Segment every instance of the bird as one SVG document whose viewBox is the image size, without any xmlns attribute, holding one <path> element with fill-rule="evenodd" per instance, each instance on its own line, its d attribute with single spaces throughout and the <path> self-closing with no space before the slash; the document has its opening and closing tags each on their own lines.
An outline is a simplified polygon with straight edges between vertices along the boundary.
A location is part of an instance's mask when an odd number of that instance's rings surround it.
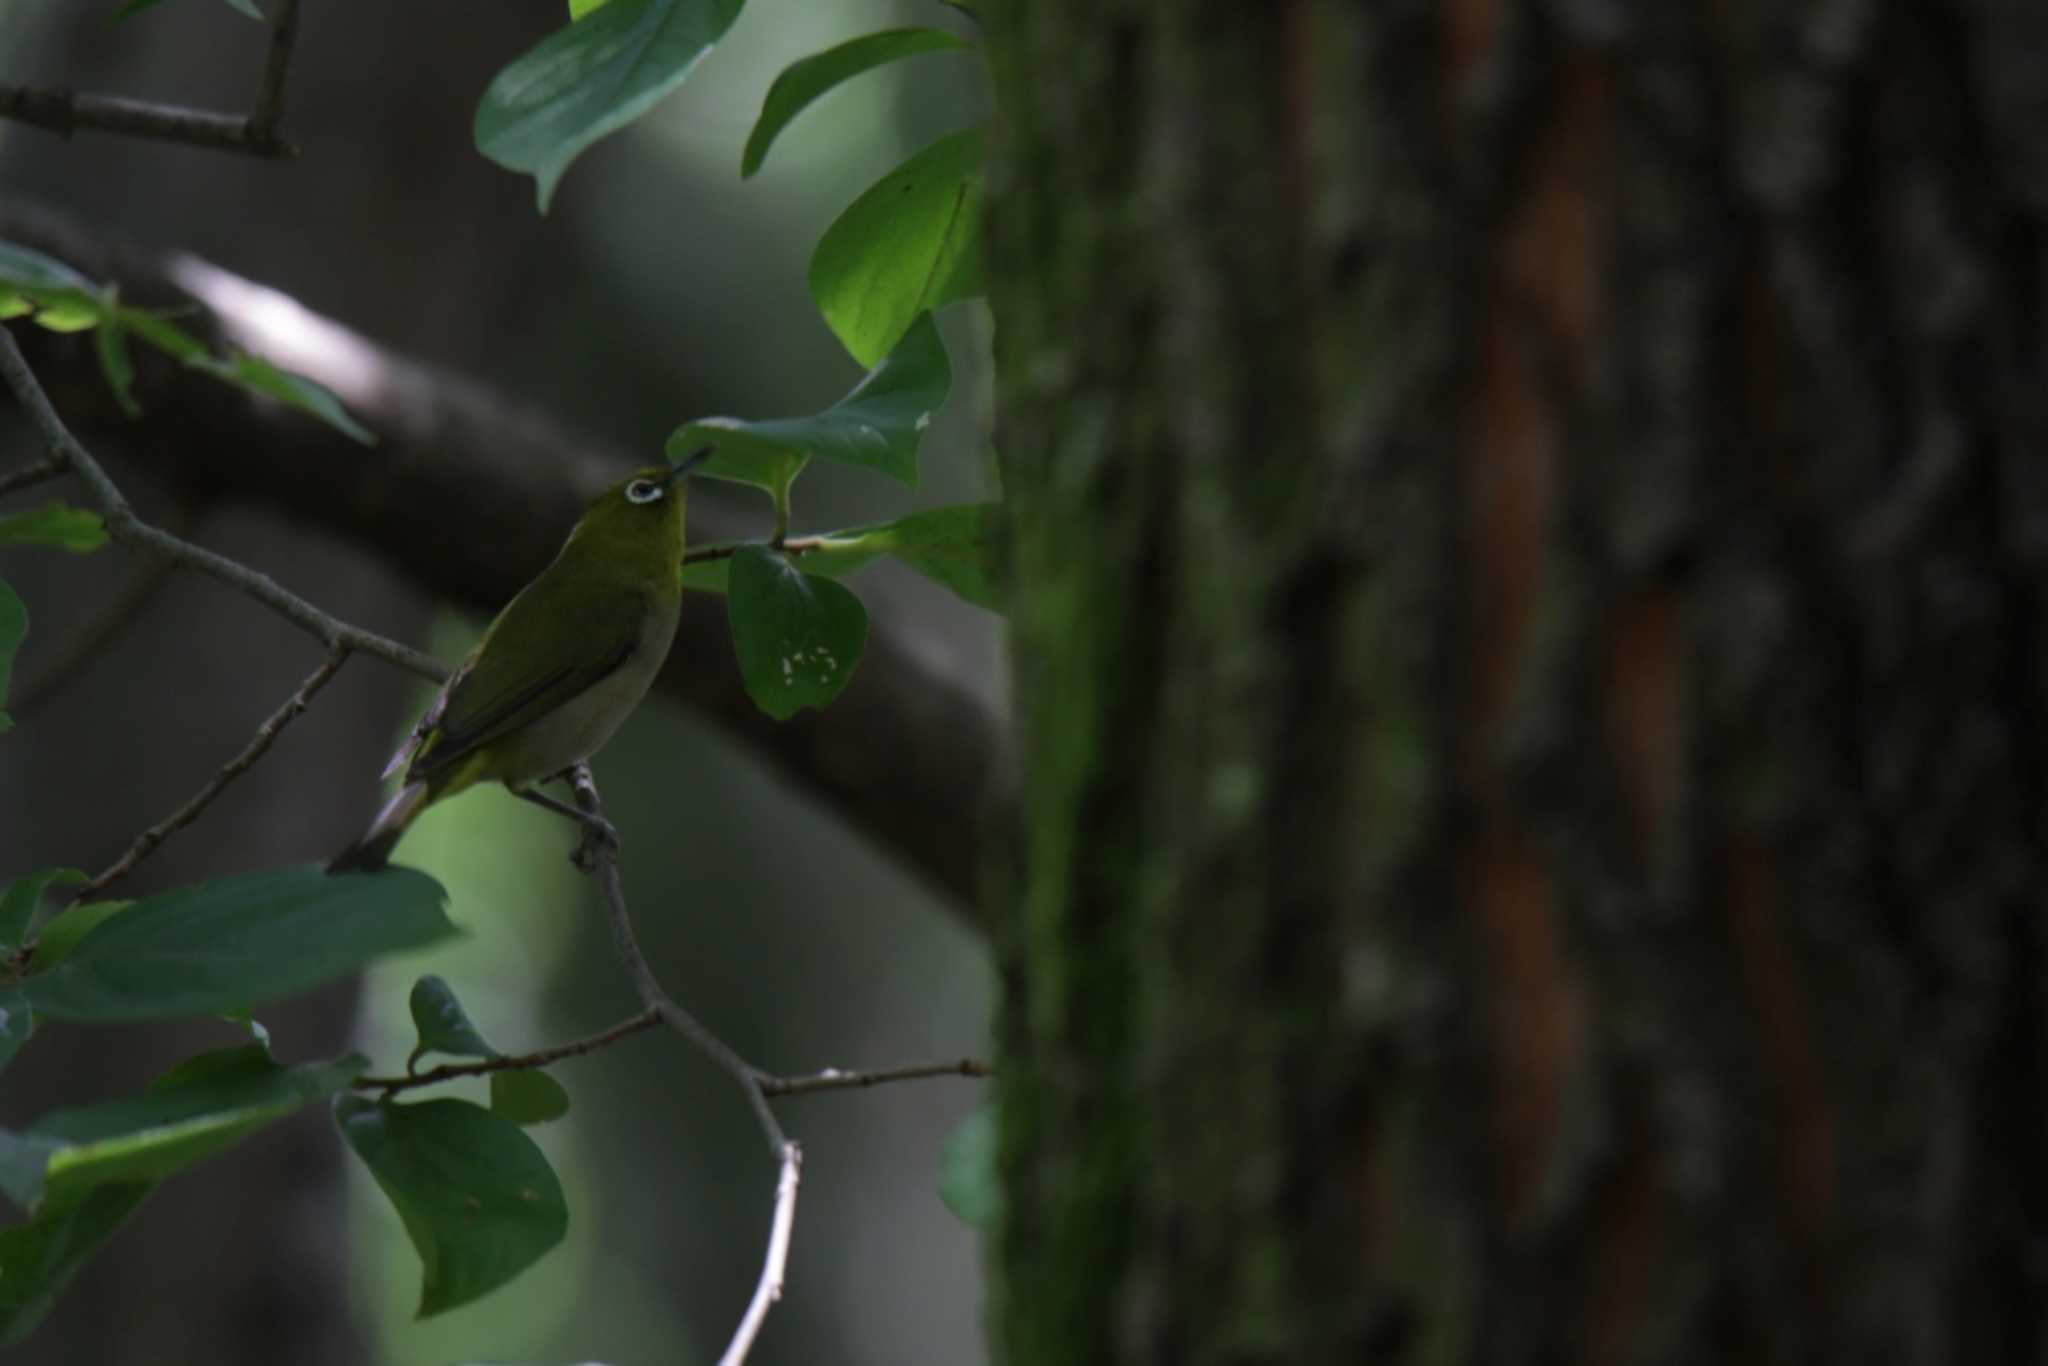
<svg viewBox="0 0 2048 1366">
<path fill-rule="evenodd" d="M 643 698 L 671 648 L 681 606 L 687 476 L 712 453 L 708 447 L 673 465 L 642 469 L 603 492 L 583 513 L 553 561 L 503 608 L 436 696 L 384 770 L 384 779 L 403 769 L 402 784 L 361 837 L 327 864 L 329 875 L 380 870 L 411 823 L 430 805 L 482 782 L 497 781 L 521 798 L 570 817 L 616 848 L 617 836 L 606 821 L 534 789 L 600 750 Z"/>
</svg>

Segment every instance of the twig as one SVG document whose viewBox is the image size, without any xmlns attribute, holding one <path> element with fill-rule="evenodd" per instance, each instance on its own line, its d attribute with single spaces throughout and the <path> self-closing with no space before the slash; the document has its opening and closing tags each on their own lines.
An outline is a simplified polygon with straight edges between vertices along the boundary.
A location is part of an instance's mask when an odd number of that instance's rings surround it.
<svg viewBox="0 0 2048 1366">
<path fill-rule="evenodd" d="M 0 474 L 0 498 L 66 474 L 68 467 L 59 459 L 53 456 L 40 461 Z"/>
<path fill-rule="evenodd" d="M 228 114 L 120 97 L 77 93 L 69 90 L 0 85 L 0 116 L 48 129 L 68 138 L 78 128 L 272 158 L 296 156 L 296 149 L 269 129 L 257 129 L 251 119 Z"/>
<path fill-rule="evenodd" d="M 946 1077 L 985 1078 L 993 1075 L 993 1069 L 986 1063 L 971 1058 L 952 1061 L 904 1065 L 862 1072 L 828 1068 L 815 1073 L 796 1076 L 762 1076 L 757 1079 L 761 1090 L 770 1097 L 800 1096 L 845 1089 L 862 1089 L 896 1082 Z"/>
<path fill-rule="evenodd" d="M 463 1077 L 481 1075 L 507 1070 L 523 1070 L 543 1067 L 558 1060 L 587 1054 L 661 1023 L 659 1014 L 651 1008 L 596 1034 L 565 1044 L 520 1055 L 505 1055 L 472 1062 L 440 1065 L 426 1071 L 393 1077 L 362 1076 L 353 1083 L 356 1088 L 381 1090 L 387 1095 Z"/>
<path fill-rule="evenodd" d="M 121 857 L 78 890 L 74 899 L 81 900 L 96 894 L 127 874 L 174 833 L 193 822 L 230 782 L 247 770 L 270 748 L 286 725 L 304 711 L 311 700 L 339 669 L 350 653 L 346 647 L 338 647 L 260 727 L 248 745 L 218 771 L 179 809 L 141 834 Z"/>
<path fill-rule="evenodd" d="M 707 546 L 694 550 L 685 550 L 683 564 L 717 561 L 734 557 L 738 549 L 751 545 L 768 545 L 772 542 L 740 542 L 728 544 Z M 811 536 L 787 539 L 773 547 L 793 556 L 799 556 L 828 548 L 835 538 L 824 536 Z"/>
<path fill-rule="evenodd" d="M 297 31 L 299 0 L 282 0 L 272 24 L 271 38 L 256 102 L 247 121 L 252 136 L 282 142 L 277 137 L 277 128 L 282 116 L 286 76 Z"/>
<path fill-rule="evenodd" d="M 761 1275 L 747 1309 L 720 1361 L 718 1366 L 740 1366 L 751 1349 L 769 1309 L 782 1295 L 800 1178 L 801 1152 L 795 1143 L 785 1144 L 781 1160 L 771 1232 Z"/>
<path fill-rule="evenodd" d="M 377 656 L 436 682 L 445 680 L 450 670 L 429 655 L 337 619 L 280 586 L 268 576 L 169 533 L 139 518 L 104 470 L 68 430 L 30 370 L 12 333 L 0 326 L 0 372 L 41 433 L 53 456 L 66 464 L 86 484 L 112 539 L 147 547 L 175 563 L 209 574 L 264 604 L 319 639 L 330 650 L 358 651 Z"/>
</svg>

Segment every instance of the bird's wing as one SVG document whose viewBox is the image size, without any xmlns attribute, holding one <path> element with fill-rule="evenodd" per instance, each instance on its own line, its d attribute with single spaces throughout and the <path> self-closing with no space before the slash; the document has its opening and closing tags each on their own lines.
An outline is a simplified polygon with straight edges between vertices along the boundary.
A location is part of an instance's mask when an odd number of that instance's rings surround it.
<svg viewBox="0 0 2048 1366">
<path fill-rule="evenodd" d="M 507 605 L 438 698 L 423 722 L 407 773 L 407 782 L 431 779 L 491 743 L 549 714 L 617 669 L 638 649 L 648 607 L 643 592 L 627 585 L 582 583 L 545 573 Z"/>
</svg>

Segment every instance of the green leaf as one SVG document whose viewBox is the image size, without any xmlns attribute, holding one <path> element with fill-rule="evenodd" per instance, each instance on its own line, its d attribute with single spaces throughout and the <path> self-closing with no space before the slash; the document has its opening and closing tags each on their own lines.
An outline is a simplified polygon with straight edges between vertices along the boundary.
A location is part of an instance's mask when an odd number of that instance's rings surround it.
<svg viewBox="0 0 2048 1366">
<path fill-rule="evenodd" d="M 52 501 L 39 509 L 0 518 L 0 544 L 38 545 L 78 552 L 90 552 L 106 544 L 109 538 L 102 519 L 97 513 Z"/>
<path fill-rule="evenodd" d="M 103 921 L 133 905 L 130 900 L 109 900 L 74 905 L 50 920 L 39 933 L 33 967 L 36 972 L 47 972 L 68 956 L 87 933 Z"/>
<path fill-rule="evenodd" d="M 187 362 L 195 368 L 204 370 L 239 386 L 310 414 L 364 445 L 376 445 L 375 437 L 352 418 L 332 392 L 313 381 L 277 367 L 259 357 L 238 351 L 225 360 L 205 356 Z"/>
<path fill-rule="evenodd" d="M 607 3 L 607 0 L 569 0 L 569 13 L 572 21 L 580 19 Z"/>
<path fill-rule="evenodd" d="M 0 896 L 0 951 L 8 950 L 24 942 L 41 900 L 49 888 L 80 885 L 88 881 L 86 875 L 75 869 L 58 868 L 43 870 L 15 879 Z"/>
<path fill-rule="evenodd" d="M 47 1113 L 18 1134 L 0 1130 L 0 1186 L 15 1203 L 27 1207 L 68 1204 L 93 1186 L 160 1179 L 234 1144 L 263 1127 L 348 1086 L 364 1069 L 364 1059 L 354 1054 L 331 1062 L 285 1066 L 276 1062 L 262 1045 L 254 1043 L 194 1056 L 161 1078 L 141 1096 Z"/>
<path fill-rule="evenodd" d="M 45 254 L 17 244 L 0 241 L 0 283 L 37 290 L 74 291 L 92 295 L 96 288 L 93 282 L 66 264 Z"/>
<path fill-rule="evenodd" d="M 0 579 L 0 704 L 6 701 L 15 654 L 28 631 L 29 623 L 26 608 L 4 581 Z M 13 723 L 2 705 L 0 705 L 0 733 L 10 729 Z"/>
<path fill-rule="evenodd" d="M 558 1180 L 540 1150 L 516 1125 L 470 1102 L 448 1099 L 403 1105 L 343 1095 L 334 1102 L 335 1123 L 397 1211 L 423 1264 L 424 1278 L 418 1317 L 425 1318 L 468 1303 L 517 1276 L 565 1236 L 568 1212 Z"/>
<path fill-rule="evenodd" d="M 999 1133 L 996 1107 L 986 1105 L 970 1113 L 954 1129 L 945 1142 L 940 1155 L 939 1194 L 945 1206 L 967 1225 L 984 1231 L 999 1222 L 1004 1207 L 997 1162 Z"/>
<path fill-rule="evenodd" d="M 748 694 L 768 714 L 783 721 L 805 707 L 823 708 L 849 683 L 866 642 L 866 612 L 853 592 L 830 580 L 801 572 L 781 553 L 748 545 L 733 555 L 729 572 L 728 609 L 736 653 Z"/>
<path fill-rule="evenodd" d="M 259 22 L 265 22 L 265 17 L 263 13 L 253 0 L 225 0 L 229 7 L 246 16 Z"/>
<path fill-rule="evenodd" d="M 442 911 L 446 893 L 434 879 L 409 868 L 392 868 L 379 873 L 330 876 L 314 865 L 224 878 L 149 896 L 91 928 L 54 967 L 37 962 L 23 984 L 38 1012 L 52 1018 L 94 1021 L 161 1019 L 227 1012 L 296 994 L 358 969 L 382 955 L 418 948 L 457 933 Z"/>
<path fill-rule="evenodd" d="M 8 1064 L 33 1033 L 34 1016 L 25 996 L 14 987 L 0 987 L 0 1071 L 4 1071 Z"/>
<path fill-rule="evenodd" d="M 565 1089 L 551 1076 L 537 1068 L 499 1071 L 490 1074 L 490 1109 L 501 1117 L 521 1126 L 550 1122 L 566 1116 L 570 1108 L 570 1099 Z"/>
<path fill-rule="evenodd" d="M 920 511 L 894 521 L 792 539 L 787 549 L 792 559 L 806 573 L 828 578 L 842 578 L 889 554 L 979 606 L 1000 611 L 993 588 L 993 535 L 999 504 L 957 505 Z M 726 593 L 731 555 L 686 563 L 683 580 L 689 588 Z M 766 542 L 728 542 L 693 548 L 693 553 L 737 549 L 744 544 L 766 547 Z"/>
<path fill-rule="evenodd" d="M 46 1209 L 27 1222 L 0 1229 L 0 1348 L 18 1343 L 33 1330 L 80 1267 L 116 1232 L 154 1188 L 150 1182 L 97 1187 L 82 1199 L 67 1206 Z"/>
<path fill-rule="evenodd" d="M 933 51 L 971 48 L 971 44 L 944 30 L 922 28 L 891 30 L 864 35 L 794 63 L 780 73 L 770 87 L 743 154 L 741 174 L 744 179 L 755 175 L 776 136 L 806 107 L 835 86 L 868 70 L 900 59 Z"/>
<path fill-rule="evenodd" d="M 676 87 L 736 18 L 745 0 L 611 0 L 544 40 L 501 71 L 487 89 L 474 119 L 474 141 L 481 154 L 509 169 L 535 176 L 540 210 L 545 214 L 560 176 L 585 148 L 647 112 Z"/>
<path fill-rule="evenodd" d="M 101 325 L 95 335 L 95 349 L 105 378 L 124 414 L 132 418 L 140 415 L 141 409 L 133 394 L 134 366 L 128 345 L 127 329 L 117 306 L 110 305 L 103 312 Z"/>
<path fill-rule="evenodd" d="M 982 292 L 980 233 L 982 131 L 978 128 L 947 135 L 909 159 L 866 191 L 826 230 L 811 259 L 808 278 L 813 297 L 829 325 L 852 355 L 870 366 L 893 347 L 919 314 Z"/>
<path fill-rule="evenodd" d="M 202 363 L 211 359 L 205 344 L 161 314 L 139 309 L 122 309 L 122 318 L 129 330 L 182 363 L 203 368 Z"/>
<path fill-rule="evenodd" d="M 950 363 L 936 326 L 928 314 L 917 319 L 890 354 L 838 403 L 810 417 L 751 421 L 719 417 L 701 419 L 676 429 L 665 446 L 671 460 L 680 459 L 709 442 L 719 448 L 699 471 L 704 476 L 757 484 L 772 491 L 794 478 L 810 454 L 883 473 L 915 488 L 918 480 L 917 451 L 934 412 L 946 401 L 951 385 Z"/>
<path fill-rule="evenodd" d="M 425 1053 L 435 1052 L 458 1057 L 489 1058 L 498 1056 L 498 1051 L 482 1038 L 451 989 L 438 974 L 419 978 L 410 992 L 409 1005 L 419 1040 L 408 1059 L 408 1067 Z"/>
</svg>

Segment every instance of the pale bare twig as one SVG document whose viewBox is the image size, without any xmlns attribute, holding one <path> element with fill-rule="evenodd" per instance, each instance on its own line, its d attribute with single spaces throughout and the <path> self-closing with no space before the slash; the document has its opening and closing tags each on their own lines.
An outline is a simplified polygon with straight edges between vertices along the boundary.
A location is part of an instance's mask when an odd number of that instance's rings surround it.
<svg viewBox="0 0 2048 1366">
<path fill-rule="evenodd" d="M 279 135 L 285 78 L 296 33 L 298 0 L 282 0 L 271 35 L 257 100 L 249 116 L 241 116 L 116 96 L 83 94 L 67 89 L 0 85 L 0 116 L 47 129 L 67 138 L 79 128 L 271 158 L 295 157 L 297 149 Z"/>
<path fill-rule="evenodd" d="M 0 497 L 61 477 L 69 468 L 62 460 L 53 456 L 0 474 Z"/>
<path fill-rule="evenodd" d="M 339 645 L 279 708 L 262 723 L 247 746 L 218 770 L 182 807 L 140 835 L 122 856 L 77 891 L 75 899 L 91 898 L 128 873 L 172 835 L 195 820 L 229 783 L 253 766 L 272 745 L 286 725 L 304 711 L 311 700 L 345 662 L 350 650 Z"/>
<path fill-rule="evenodd" d="M 415 649 L 337 619 L 289 591 L 264 574 L 158 528 L 137 516 L 110 477 L 69 431 L 30 370 L 12 333 L 0 326 L 0 374 L 30 416 L 54 458 L 59 459 L 84 482 L 113 540 L 144 546 L 179 565 L 193 568 L 220 580 L 269 607 L 333 649 L 372 654 L 436 682 L 445 680 L 450 670 L 438 660 Z"/>
<path fill-rule="evenodd" d="M 762 1271 L 747 1309 L 731 1340 L 720 1359 L 719 1366 L 741 1366 L 755 1342 L 770 1307 L 780 1299 L 783 1290 L 800 1178 L 801 1152 L 795 1143 L 787 1143 L 782 1152 L 771 1231 Z"/>
<path fill-rule="evenodd" d="M 986 1063 L 972 1058 L 949 1061 L 902 1065 L 867 1071 L 851 1071 L 833 1068 L 799 1076 L 760 1076 L 757 1083 L 769 1097 L 792 1097 L 846 1089 L 863 1089 L 897 1082 L 948 1077 L 985 1078 L 993 1075 L 993 1069 Z"/>
<path fill-rule="evenodd" d="M 519 1055 L 504 1055 L 471 1062 L 439 1065 L 426 1071 L 393 1077 L 365 1076 L 356 1078 L 354 1088 L 381 1090 L 386 1096 L 463 1077 L 485 1075 L 499 1071 L 541 1068 L 562 1059 L 580 1056 L 602 1049 L 619 1040 L 653 1027 L 661 1022 L 659 1014 L 651 1008 L 593 1035 L 564 1044 Z"/>
</svg>

